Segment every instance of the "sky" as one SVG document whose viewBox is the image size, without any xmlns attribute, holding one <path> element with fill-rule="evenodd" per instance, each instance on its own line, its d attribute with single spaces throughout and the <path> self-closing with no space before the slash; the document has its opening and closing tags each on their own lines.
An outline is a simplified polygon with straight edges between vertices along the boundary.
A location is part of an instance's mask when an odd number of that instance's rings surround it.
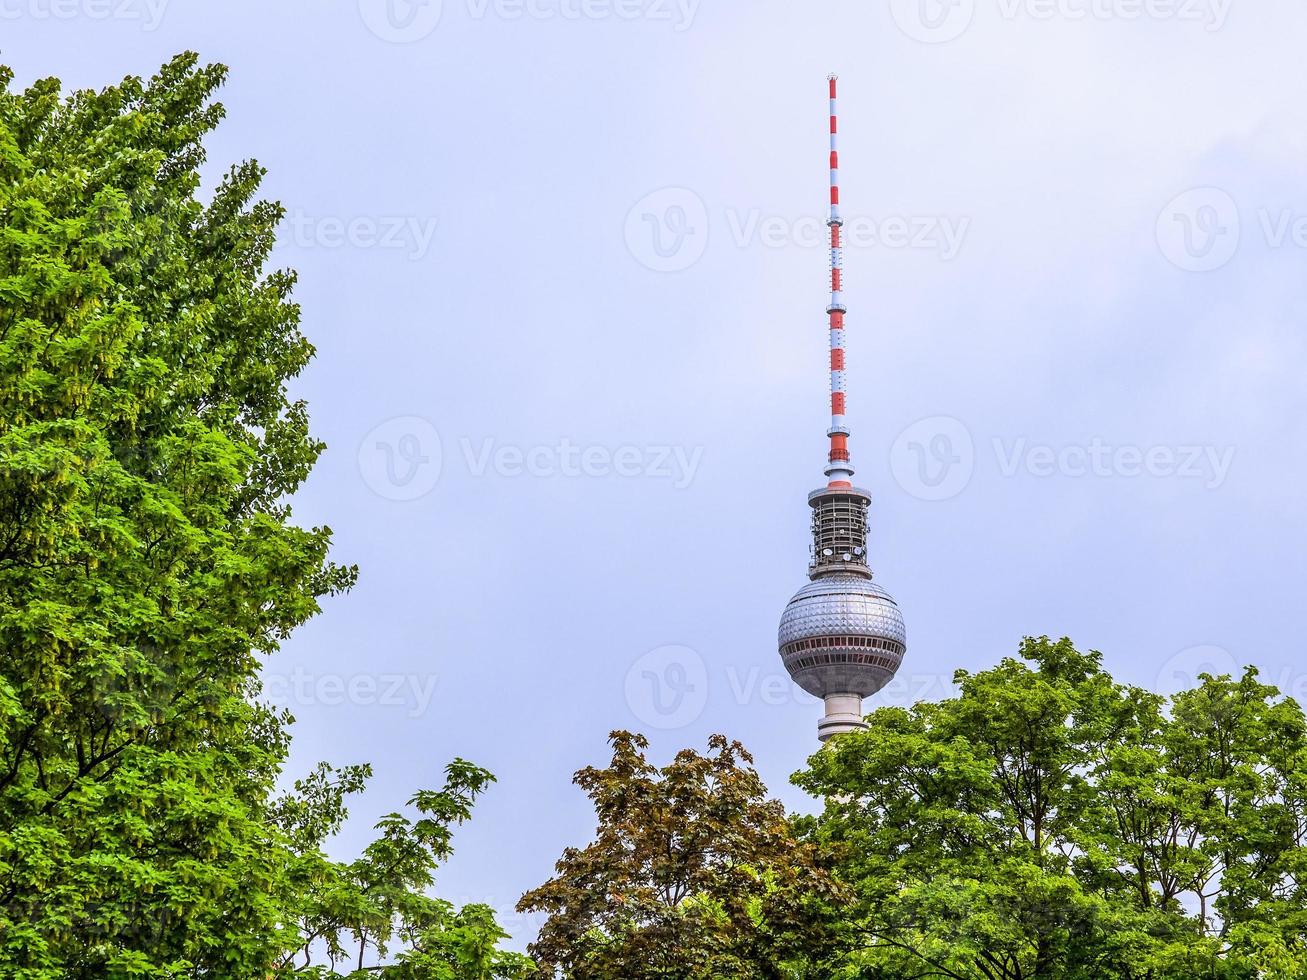
<svg viewBox="0 0 1307 980">
<path fill-rule="evenodd" d="M 610 730 L 643 730 L 659 762 L 719 731 L 746 744 L 772 791 L 797 811 L 816 805 L 788 782 L 814 748 L 818 706 L 789 683 L 775 651 L 780 611 L 806 578 L 809 491 L 821 485 L 827 411 L 826 253 L 819 242 L 826 191 L 826 74 L 840 73 L 850 443 L 859 483 L 873 492 L 871 564 L 906 616 L 909 650 L 899 678 L 867 707 L 948 696 L 954 669 L 993 666 L 1029 635 L 1071 636 L 1121 679 L 1170 694 L 1199 674 L 1256 665 L 1286 692 L 1307 698 L 1301 618 L 1305 572 L 1307 225 L 1307 111 L 1300 68 L 1307 18 L 1302 0 L 736 0 L 225 0 L 0 0 L 0 56 L 23 85 L 54 74 L 72 91 L 151 72 L 182 49 L 230 66 L 225 121 L 209 142 L 208 187 L 233 163 L 253 157 L 268 169 L 264 193 L 288 210 L 274 264 L 298 270 L 304 329 L 319 355 L 296 385 L 328 450 L 294 503 L 295 520 L 334 529 L 336 559 L 361 566 L 360 583 L 290 640 L 265 669 L 268 695 L 297 716 L 289 777 L 324 759 L 376 768 L 334 853 L 356 854 L 375 823 L 462 756 L 497 774 L 437 886 L 447 898 L 493 904 L 521 946 L 539 922 L 511 912 L 520 893 L 545 881 L 563 848 L 588 842 L 595 819 L 571 773 L 604 762 Z"/>
</svg>

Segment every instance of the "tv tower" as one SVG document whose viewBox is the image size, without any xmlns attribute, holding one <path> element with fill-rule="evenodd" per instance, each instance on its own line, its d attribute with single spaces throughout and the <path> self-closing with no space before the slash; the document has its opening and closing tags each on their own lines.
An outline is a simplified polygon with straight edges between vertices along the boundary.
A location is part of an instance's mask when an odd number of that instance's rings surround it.
<svg viewBox="0 0 1307 980">
<path fill-rule="evenodd" d="M 838 178 L 837 75 L 829 76 L 830 121 L 830 233 L 831 297 L 829 307 L 831 414 L 826 486 L 808 495 L 813 537 L 808 575 L 811 581 L 795 594 L 782 615 L 778 637 L 779 653 L 788 672 L 800 688 L 824 700 L 825 713 L 818 725 L 818 737 L 823 742 L 834 735 L 864 728 L 862 701 L 880 690 L 897 673 L 907 648 L 904 621 L 895 600 L 873 580 L 866 553 L 870 493 L 854 486 L 846 423 L 845 334 L 842 271 L 842 224 Z"/>
</svg>

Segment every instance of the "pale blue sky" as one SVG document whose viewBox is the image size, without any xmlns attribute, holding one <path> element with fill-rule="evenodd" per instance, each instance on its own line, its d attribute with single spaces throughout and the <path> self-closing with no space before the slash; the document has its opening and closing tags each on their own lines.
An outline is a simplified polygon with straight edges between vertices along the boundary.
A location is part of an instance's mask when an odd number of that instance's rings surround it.
<svg viewBox="0 0 1307 980">
<path fill-rule="evenodd" d="M 212 173 L 251 155 L 271 170 L 265 188 L 291 212 L 277 259 L 300 270 L 304 326 L 320 355 L 299 386 L 330 449 L 297 502 L 297 518 L 335 528 L 338 558 L 362 565 L 361 584 L 287 645 L 268 670 L 272 689 L 299 716 L 293 763 L 373 761 L 378 774 L 340 846 L 343 855 L 456 754 L 485 765 L 501 777 L 463 833 L 441 891 L 505 908 L 547 876 L 562 847 L 587 841 L 593 818 L 570 773 L 605 758 L 604 736 L 615 726 L 649 731 L 660 759 L 719 730 L 747 743 L 772 788 L 793 806 L 809 805 L 786 781 L 813 748 L 817 707 L 793 693 L 775 657 L 775 623 L 806 571 L 807 491 L 819 485 L 826 408 L 825 253 L 814 242 L 825 194 L 825 74 L 841 73 L 847 292 L 851 443 L 860 481 L 874 492 L 872 566 L 906 612 L 910 645 L 901 685 L 872 704 L 939 695 L 955 667 L 991 665 L 1027 634 L 1069 634 L 1125 679 L 1169 691 L 1200 668 L 1254 662 L 1302 696 L 1307 690 L 1300 620 L 1304 579 L 1304 271 L 1307 267 L 1307 114 L 1301 68 L 1307 13 L 1300 0 L 927 0 L 822 3 L 704 0 L 449 0 L 409 8 L 405 0 L 205 4 L 188 0 L 0 0 L 0 50 L 22 84 L 51 73 L 80 88 L 146 72 L 185 47 L 231 66 L 226 122 L 210 144 Z"/>
</svg>

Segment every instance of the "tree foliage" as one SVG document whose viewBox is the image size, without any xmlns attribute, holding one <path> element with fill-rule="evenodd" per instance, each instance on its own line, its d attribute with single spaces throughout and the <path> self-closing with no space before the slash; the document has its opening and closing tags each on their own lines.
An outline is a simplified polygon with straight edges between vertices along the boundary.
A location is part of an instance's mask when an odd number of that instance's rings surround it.
<svg viewBox="0 0 1307 980">
<path fill-rule="evenodd" d="M 323 448 L 309 433 L 306 407 L 287 391 L 314 351 L 301 333 L 290 271 L 264 271 L 282 209 L 256 197 L 262 172 L 252 161 L 231 167 L 206 204 L 198 199 L 204 139 L 223 115 L 212 98 L 226 71 L 184 54 L 151 78 L 64 97 L 55 78 L 11 92 L 12 72 L 0 68 L 0 974 L 20 980 L 91 977 L 267 977 L 310 937 L 356 932 L 374 952 L 392 943 L 399 977 L 498 977 L 506 966 L 483 946 L 500 935 L 482 909 L 457 912 L 420 894 L 448 847 L 448 833 L 489 776 L 461 763 L 451 769 L 446 789 L 414 796 L 415 818 L 392 815 L 360 861 L 334 866 L 320 851 L 344 815 L 343 794 L 362 786 L 362 769 L 318 770 L 291 798 L 275 799 L 291 719 L 258 703 L 260 660 L 318 610 L 321 598 L 349 587 L 356 573 L 329 560 L 330 531 L 296 526 L 285 499 L 301 484 Z"/>
<path fill-rule="evenodd" d="M 324 763 L 273 806 L 272 819 L 288 838 L 293 857 L 287 880 L 291 890 L 285 907 L 293 920 L 297 946 L 287 950 L 277 963 L 277 975 L 308 976 L 380 976 L 388 980 L 521 980 L 533 969 L 529 958 L 501 950 L 499 941 L 508 938 L 485 905 L 470 905 L 460 909 L 428 894 L 435 869 L 452 854 L 452 827 L 470 818 L 474 801 L 493 779 L 488 772 L 458 760 L 446 768 L 446 784 L 440 792 L 420 791 L 409 802 L 417 817 L 389 813 L 377 824 L 380 835 L 356 861 L 341 863 L 326 859 L 321 848 L 343 823 L 346 795 L 361 790 L 369 770 L 365 766 L 336 770 Z M 384 969 L 376 966 L 391 957 Z"/>
<path fill-rule="evenodd" d="M 531 948 L 543 976 L 563 975 L 576 980 L 689 980 L 693 978 L 794 978 L 825 954 L 832 934 L 820 904 L 839 895 L 811 846 L 795 841 L 781 805 L 770 799 L 743 746 L 713 735 L 706 755 L 685 749 L 661 770 L 646 759 L 644 737 L 617 731 L 611 735 L 612 761 L 606 769 L 585 768 L 574 779 L 592 800 L 599 820 L 595 840 L 585 848 L 565 850 L 552 880 L 522 898 L 519 911 L 548 913 L 538 940 Z"/>
<path fill-rule="evenodd" d="M 1044 639 L 1025 641 L 1020 657 L 978 674 L 958 672 L 959 695 L 951 700 L 872 712 L 869 730 L 841 737 L 795 780 L 827 802 L 822 816 L 804 821 L 805 837 L 838 852 L 838 874 L 858 895 L 848 923 L 857 950 L 845 963 L 844 977 L 936 976 L 984 980 L 1115 977 L 1137 979 L 1307 977 L 1307 894 L 1302 886 L 1307 837 L 1307 729 L 1301 709 L 1248 671 L 1242 678 L 1210 677 L 1172 700 L 1116 682 L 1101 668 L 1100 656 Z"/>
</svg>

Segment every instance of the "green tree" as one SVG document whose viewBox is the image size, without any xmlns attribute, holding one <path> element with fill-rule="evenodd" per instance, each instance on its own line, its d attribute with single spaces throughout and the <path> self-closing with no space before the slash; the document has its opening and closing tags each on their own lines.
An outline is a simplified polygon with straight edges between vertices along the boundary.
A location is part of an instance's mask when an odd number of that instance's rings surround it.
<svg viewBox="0 0 1307 980">
<path fill-rule="evenodd" d="M 64 97 L 55 78 L 11 92 L 12 72 L 0 68 L 0 975 L 21 980 L 92 977 L 266 977 L 304 942 L 303 927 L 355 930 L 373 954 L 396 937 L 396 976 L 491 976 L 499 968 L 478 944 L 499 933 L 476 908 L 459 913 L 421 897 L 432 867 L 448 849 L 447 831 L 489 777 L 459 763 L 443 792 L 415 796 L 416 820 L 394 815 L 359 862 L 337 867 L 320 856 L 321 845 L 343 818 L 342 794 L 361 785 L 363 770 L 319 771 L 291 799 L 275 799 L 291 720 L 258 703 L 260 659 L 317 611 L 322 598 L 350 587 L 356 572 L 329 561 L 330 531 L 296 526 L 285 499 L 301 484 L 323 448 L 309 433 L 306 408 L 286 391 L 314 352 L 300 332 L 290 271 L 264 271 L 282 208 L 255 198 L 263 171 L 251 161 L 231 168 L 206 204 L 197 200 L 205 138 L 223 115 L 212 98 L 226 71 L 185 54 L 154 77 Z"/>
<path fill-rule="evenodd" d="M 610 736 L 614 754 L 608 769 L 585 768 L 574 779 L 593 801 L 599 822 L 594 841 L 583 849 L 567 848 L 556 866 L 556 877 L 523 897 L 518 910 L 549 915 L 532 950 L 543 976 L 563 975 L 576 980 L 690 980 L 694 978 L 798 978 L 830 950 L 834 932 L 820 905 L 839 896 L 812 847 L 795 841 L 781 805 L 770 799 L 743 746 L 714 735 L 705 756 L 687 749 L 661 770 L 647 760 L 645 737 L 617 731 Z"/>
<path fill-rule="evenodd" d="M 362 789 L 369 772 L 365 765 L 336 770 L 324 763 L 272 807 L 272 819 L 286 836 L 292 856 L 285 909 L 295 924 L 296 947 L 287 950 L 277 964 L 279 975 L 339 975 L 338 967 L 350 976 L 381 976 L 390 980 L 518 980 L 533 971 L 533 963 L 524 956 L 503 951 L 499 942 L 507 938 L 487 906 L 470 905 L 461 909 L 428 894 L 436 867 L 451 855 L 452 828 L 470 817 L 475 799 L 493 780 L 489 773 L 459 760 L 447 767 L 444 790 L 419 792 L 409 803 L 418 814 L 416 819 L 394 812 L 378 822 L 380 835 L 355 862 L 341 863 L 326 859 L 321 849 L 346 818 L 345 797 Z"/>
<path fill-rule="evenodd" d="M 1302 789 L 1307 770 L 1302 710 L 1249 672 L 1239 680 L 1209 677 L 1172 701 L 1111 680 L 1096 653 L 1081 653 L 1067 640 L 1026 640 L 1017 659 L 977 674 L 959 672 L 957 698 L 872 712 L 868 731 L 844 735 L 812 760 L 795 782 L 827 801 L 822 815 L 801 821 L 805 836 L 838 854 L 838 874 L 857 894 L 848 921 L 856 951 L 845 958 L 844 977 L 938 976 L 982 980 L 1119 977 L 1152 980 L 1307 976 L 1307 934 L 1301 872 L 1307 838 Z"/>
</svg>

